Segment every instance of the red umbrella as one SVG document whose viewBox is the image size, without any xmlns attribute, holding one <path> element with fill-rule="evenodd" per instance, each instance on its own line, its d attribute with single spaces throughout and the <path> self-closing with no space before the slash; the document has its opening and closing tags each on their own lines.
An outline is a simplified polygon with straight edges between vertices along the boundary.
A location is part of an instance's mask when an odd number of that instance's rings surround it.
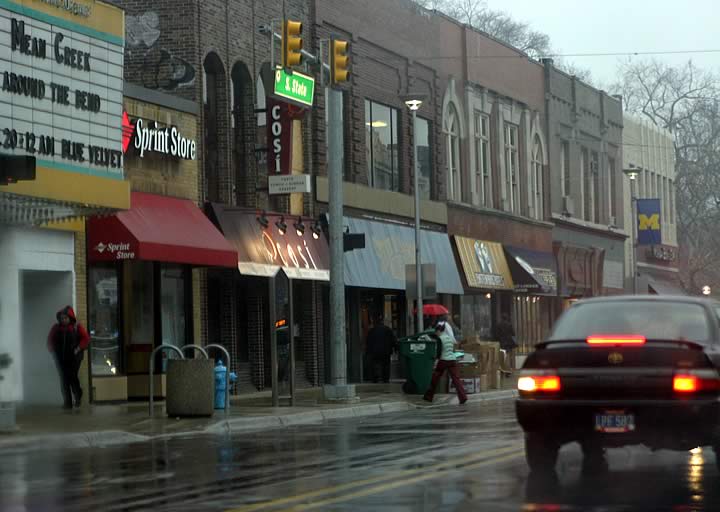
<svg viewBox="0 0 720 512">
<path fill-rule="evenodd" d="M 440 304 L 423 304 L 423 312 L 425 316 L 440 316 L 449 314 L 448 309 L 444 306 Z M 417 310 L 415 308 L 415 313 Z"/>
</svg>

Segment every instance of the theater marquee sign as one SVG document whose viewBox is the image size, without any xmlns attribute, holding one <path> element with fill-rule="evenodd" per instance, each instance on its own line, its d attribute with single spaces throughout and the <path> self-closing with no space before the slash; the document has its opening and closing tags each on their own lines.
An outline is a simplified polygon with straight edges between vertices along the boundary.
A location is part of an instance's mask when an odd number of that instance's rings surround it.
<svg viewBox="0 0 720 512">
<path fill-rule="evenodd" d="M 111 24 L 115 23 L 122 27 L 122 12 L 106 4 L 90 1 L 17 0 L 0 2 L 0 17 L 0 152 L 36 156 L 38 166 L 105 177 L 123 178 L 123 165 L 121 121 L 122 117 L 124 39 Z"/>
</svg>

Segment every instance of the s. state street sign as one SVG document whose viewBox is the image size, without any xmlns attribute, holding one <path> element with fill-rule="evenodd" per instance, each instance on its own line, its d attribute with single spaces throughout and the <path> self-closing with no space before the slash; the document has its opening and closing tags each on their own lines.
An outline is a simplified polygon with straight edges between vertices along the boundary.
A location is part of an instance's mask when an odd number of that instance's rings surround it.
<svg viewBox="0 0 720 512">
<path fill-rule="evenodd" d="M 275 70 L 273 93 L 277 97 L 279 97 L 296 104 L 307 107 L 312 107 L 314 98 L 314 94 L 315 82 L 314 78 L 295 72 L 291 74 L 279 68 Z"/>
</svg>

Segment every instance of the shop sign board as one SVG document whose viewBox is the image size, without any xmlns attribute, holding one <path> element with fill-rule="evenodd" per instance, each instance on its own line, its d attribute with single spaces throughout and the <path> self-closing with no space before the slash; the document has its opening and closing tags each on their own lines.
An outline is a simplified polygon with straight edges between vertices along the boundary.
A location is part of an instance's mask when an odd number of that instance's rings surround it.
<svg viewBox="0 0 720 512">
<path fill-rule="evenodd" d="M 292 159 L 292 119 L 290 115 L 288 104 L 268 98 L 266 104 L 268 115 L 268 148 L 269 146 L 268 170 L 270 175 L 288 175 L 291 173 Z"/>
<path fill-rule="evenodd" d="M 275 73 L 273 92 L 275 96 L 279 97 L 305 107 L 312 107 L 314 98 L 315 81 L 312 77 L 296 72 L 289 73 L 282 69 L 278 68 Z"/>
<path fill-rule="evenodd" d="M 122 25 L 122 11 L 91 1 L 86 2 L 45 0 L 27 0 L 23 2 L 10 1 L 2 2 L 0 12 L 0 147 L 4 153 L 35 156 L 39 167 L 69 171 L 119 179 L 123 179 L 123 165 L 121 124 L 123 92 L 124 37 L 117 32 Z"/>
<path fill-rule="evenodd" d="M 483 289 L 503 289 L 512 290 L 514 285 L 510 270 L 501 244 L 494 242 L 472 239 L 459 236 L 455 236 L 455 241 L 469 287 Z"/>
<path fill-rule="evenodd" d="M 270 175 L 268 179 L 269 195 L 279 195 L 297 193 L 311 193 L 311 185 L 310 176 L 306 174 L 296 174 L 292 175 Z"/>
<path fill-rule="evenodd" d="M 146 152 L 152 152 L 187 160 L 197 160 L 197 142 L 182 135 L 176 126 L 160 127 L 157 122 L 145 120 L 140 117 L 132 122 L 125 111 L 122 120 L 122 143 L 123 153 L 127 153 L 131 145 L 136 149 L 140 158 L 144 157 Z"/>
</svg>

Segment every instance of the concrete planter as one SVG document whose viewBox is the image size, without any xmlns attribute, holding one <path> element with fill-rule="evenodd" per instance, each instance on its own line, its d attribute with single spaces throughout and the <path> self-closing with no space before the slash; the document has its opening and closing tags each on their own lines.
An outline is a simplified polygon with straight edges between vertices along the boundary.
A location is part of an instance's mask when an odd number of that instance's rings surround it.
<svg viewBox="0 0 720 512">
<path fill-rule="evenodd" d="M 204 416 L 212 416 L 214 411 L 214 361 L 203 359 L 190 359 L 186 360 L 174 359 L 169 359 L 167 369 L 167 386 L 166 407 L 167 415 L 171 417 Z"/>
</svg>

